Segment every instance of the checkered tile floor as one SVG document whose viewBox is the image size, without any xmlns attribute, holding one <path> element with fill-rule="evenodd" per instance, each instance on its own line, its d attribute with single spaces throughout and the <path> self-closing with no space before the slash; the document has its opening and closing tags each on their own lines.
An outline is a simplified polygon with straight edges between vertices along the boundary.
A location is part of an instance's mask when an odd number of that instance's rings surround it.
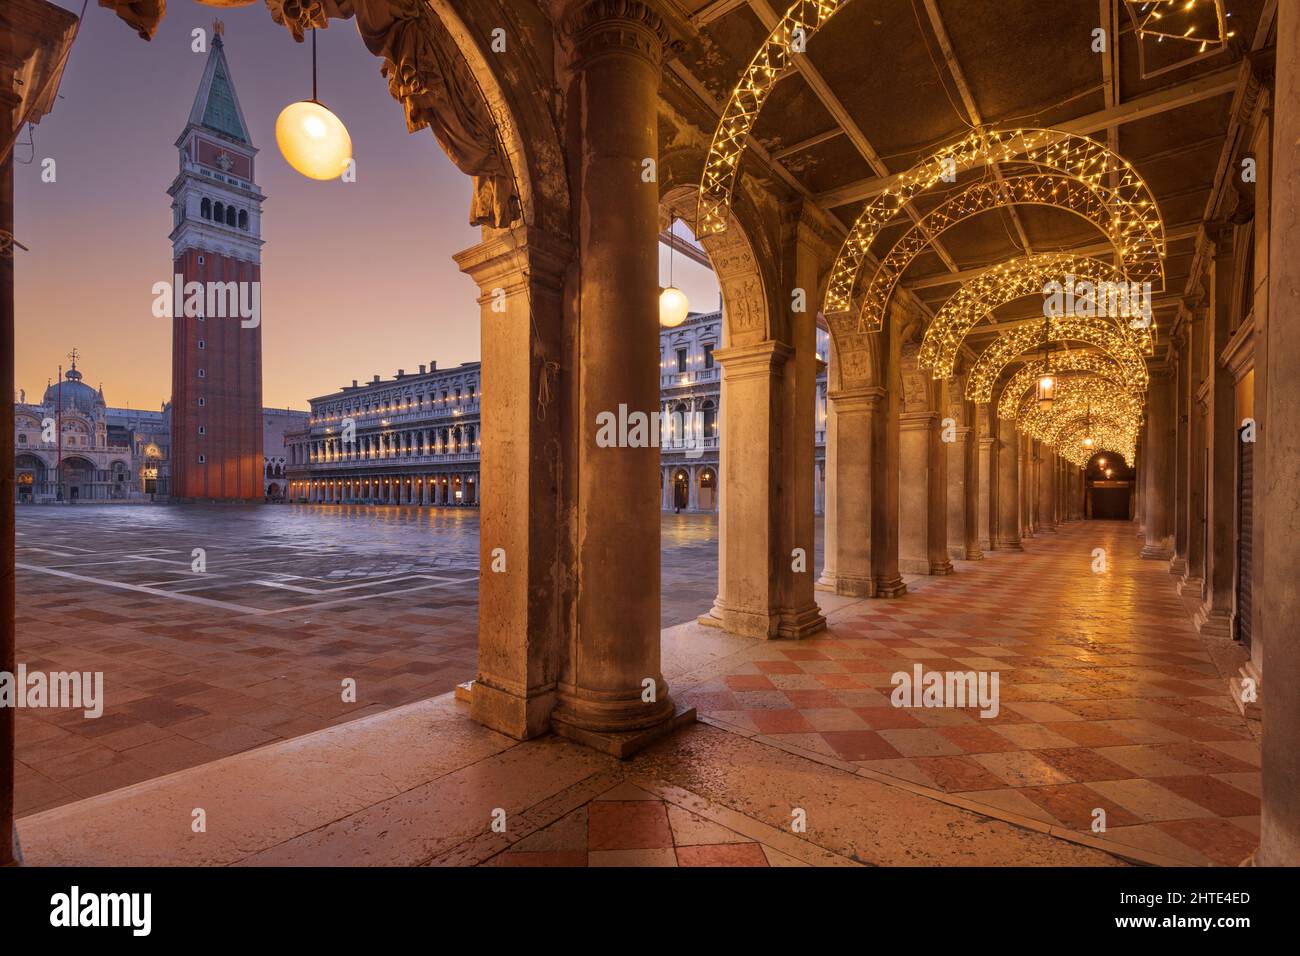
<svg viewBox="0 0 1300 956">
<path fill-rule="evenodd" d="M 630 782 L 622 783 L 488 860 L 484 866 L 608 867 L 738 867 L 805 866 L 809 864 L 661 798 Z"/>
<path fill-rule="evenodd" d="M 476 672 L 477 644 L 478 513 L 473 510 L 351 506 L 20 506 L 17 509 L 17 651 L 29 671 L 103 671 L 106 701 L 103 717 L 87 721 L 80 710 L 20 710 L 17 724 L 16 811 L 25 815 L 452 690 Z M 663 614 L 665 625 L 692 619 L 709 608 L 716 593 L 716 516 L 664 515 Z M 356 680 L 356 703 L 342 701 L 341 681 Z M 194 548 L 204 549 L 205 571 L 193 572 Z"/>
<path fill-rule="evenodd" d="M 1260 750 L 1228 696 L 1225 683 L 1187 617 L 1164 563 L 1142 561 L 1131 524 L 1087 521 L 1026 541 L 1026 553 L 992 553 L 982 562 L 962 562 L 953 577 L 920 579 L 920 589 L 898 600 L 863 601 L 834 616 L 826 634 L 797 644 L 776 641 L 759 645 L 728 673 L 674 692 L 679 699 L 722 725 L 1016 815 L 1191 863 L 1235 865 L 1257 845 Z M 986 719 L 975 709 L 893 707 L 891 676 L 918 663 L 928 671 L 997 671 L 1000 682 L 1000 714 Z M 1092 573 L 1092 549 L 1107 550 L 1108 571 Z M 1105 832 L 1092 828 L 1103 810 Z"/>
</svg>

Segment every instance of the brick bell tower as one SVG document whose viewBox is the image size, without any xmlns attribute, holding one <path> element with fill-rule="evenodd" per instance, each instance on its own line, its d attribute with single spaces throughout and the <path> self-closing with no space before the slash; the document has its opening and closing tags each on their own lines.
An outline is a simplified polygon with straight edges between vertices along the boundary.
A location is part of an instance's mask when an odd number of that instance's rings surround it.
<svg viewBox="0 0 1300 956">
<path fill-rule="evenodd" d="M 167 191 L 173 200 L 173 325 L 171 455 L 171 496 L 178 499 L 263 500 L 262 374 L 260 308 L 261 190 L 255 183 L 254 148 L 232 83 L 219 20 L 188 122 L 178 141 L 179 173 Z M 184 296 L 202 288 L 204 305 L 199 316 L 183 306 Z"/>
</svg>

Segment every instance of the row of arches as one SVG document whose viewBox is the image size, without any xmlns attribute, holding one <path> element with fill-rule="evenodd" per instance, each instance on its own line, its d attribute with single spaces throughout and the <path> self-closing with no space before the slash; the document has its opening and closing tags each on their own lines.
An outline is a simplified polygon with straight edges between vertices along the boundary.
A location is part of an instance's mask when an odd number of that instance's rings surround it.
<svg viewBox="0 0 1300 956">
<path fill-rule="evenodd" d="M 201 200 L 200 207 L 200 214 L 201 218 L 245 231 L 249 230 L 249 216 L 247 210 L 239 209 L 232 205 L 225 204 L 220 201 L 213 201 L 206 197 Z"/>
</svg>

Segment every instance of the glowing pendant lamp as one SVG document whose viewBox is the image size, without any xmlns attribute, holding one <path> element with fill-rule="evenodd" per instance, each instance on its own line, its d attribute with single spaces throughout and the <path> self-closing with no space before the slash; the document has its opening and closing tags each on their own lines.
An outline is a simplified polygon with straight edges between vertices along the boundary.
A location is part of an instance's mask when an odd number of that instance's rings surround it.
<svg viewBox="0 0 1300 956">
<path fill-rule="evenodd" d="M 689 300 L 683 292 L 672 285 L 674 244 L 671 223 L 669 228 L 670 270 L 670 283 L 668 287 L 662 290 L 659 299 L 659 321 L 661 326 L 665 328 L 674 328 L 681 325 L 689 315 Z"/>
<path fill-rule="evenodd" d="M 1042 412 L 1050 412 L 1054 402 L 1055 377 L 1051 374 L 1050 361 L 1050 353 L 1046 336 L 1043 349 L 1044 363 L 1043 373 L 1038 382 L 1036 395 L 1038 407 Z M 1050 320 L 1048 324 L 1050 329 Z"/>
<path fill-rule="evenodd" d="M 312 75 L 313 91 L 311 100 L 292 103 L 280 113 L 276 123 L 276 136 L 277 144 L 286 161 L 297 171 L 303 175 L 316 180 L 329 180 L 338 178 L 344 173 L 352 159 L 352 143 L 346 128 L 337 116 L 319 102 L 316 97 L 316 29 L 311 30 L 312 42 Z"/>
</svg>

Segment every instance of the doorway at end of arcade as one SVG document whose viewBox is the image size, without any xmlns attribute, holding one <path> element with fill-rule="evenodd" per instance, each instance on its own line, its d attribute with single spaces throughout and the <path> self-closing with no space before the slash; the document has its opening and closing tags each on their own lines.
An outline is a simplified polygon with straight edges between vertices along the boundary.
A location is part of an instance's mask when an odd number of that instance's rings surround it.
<svg viewBox="0 0 1300 956">
<path fill-rule="evenodd" d="M 1100 520 L 1131 520 L 1134 516 L 1136 497 L 1134 493 L 1135 473 L 1133 467 L 1121 455 L 1108 451 L 1099 451 L 1090 458 L 1085 470 L 1085 518 Z"/>
</svg>

